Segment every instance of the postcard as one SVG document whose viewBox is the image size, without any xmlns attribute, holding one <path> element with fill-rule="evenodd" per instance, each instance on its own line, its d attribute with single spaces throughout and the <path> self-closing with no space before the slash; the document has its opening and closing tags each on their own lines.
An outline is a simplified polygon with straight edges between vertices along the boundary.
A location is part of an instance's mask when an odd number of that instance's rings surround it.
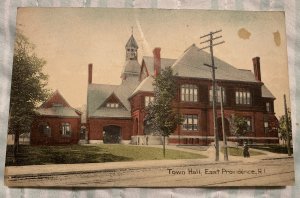
<svg viewBox="0 0 300 198">
<path fill-rule="evenodd" d="M 5 174 L 5 184 L 11 187 L 196 187 L 225 186 L 284 186 L 293 185 L 295 181 L 293 151 L 285 21 L 284 12 L 219 11 L 207 10 L 122 9 L 101 8 L 18 8 L 13 66 Z"/>
</svg>

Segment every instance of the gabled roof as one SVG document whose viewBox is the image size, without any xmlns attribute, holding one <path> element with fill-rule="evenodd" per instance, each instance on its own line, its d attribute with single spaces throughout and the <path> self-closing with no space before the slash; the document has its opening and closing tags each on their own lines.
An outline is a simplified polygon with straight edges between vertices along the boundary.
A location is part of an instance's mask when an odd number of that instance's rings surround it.
<svg viewBox="0 0 300 198">
<path fill-rule="evenodd" d="M 123 108 L 112 108 L 102 107 L 93 113 L 89 115 L 89 117 L 93 117 L 102 118 L 100 117 L 107 118 L 107 117 L 114 118 L 130 118 L 131 116 L 131 112 Z"/>
<path fill-rule="evenodd" d="M 149 74 L 150 75 L 154 75 L 154 58 L 149 56 L 143 56 L 143 60 L 147 68 L 147 70 Z M 176 60 L 177 59 L 161 58 L 161 69 L 165 69 L 164 68 L 172 66 L 173 64 Z"/>
<path fill-rule="evenodd" d="M 263 84 L 261 88 L 262 92 L 262 97 L 267 98 L 271 98 L 275 99 L 275 97 L 268 88 L 264 85 Z"/>
<path fill-rule="evenodd" d="M 138 85 L 138 78 L 134 78 L 126 80 L 125 80 L 119 85 L 92 84 L 89 84 L 88 89 L 88 102 L 87 100 L 88 108 L 88 116 L 91 117 L 130 117 L 131 108 L 128 99 L 130 96 L 132 92 Z M 108 108 L 101 106 L 107 99 L 110 95 L 114 94 L 120 101 L 124 108 L 120 107 L 121 108 Z"/>
<path fill-rule="evenodd" d="M 40 115 L 44 116 L 63 117 L 73 117 L 78 118 L 80 117 L 80 113 L 73 108 L 67 107 L 54 107 L 50 108 L 39 108 L 35 111 Z"/>
<path fill-rule="evenodd" d="M 193 44 L 189 47 L 179 59 L 174 63 L 172 67 L 175 73 L 176 73 L 181 77 L 200 78 L 207 79 L 211 79 L 211 69 L 203 64 L 211 64 L 211 55 L 205 51 L 201 50 Z M 216 72 L 216 80 L 228 80 L 232 81 L 251 82 L 260 82 L 255 79 L 254 74 L 248 70 L 242 70 L 238 69 L 224 61 L 221 60 L 215 57 L 215 66 L 217 67 Z"/>
<path fill-rule="evenodd" d="M 133 48 L 138 49 L 138 46 L 136 41 L 134 37 L 133 36 L 132 34 L 131 36 L 127 42 L 125 48 Z"/>
<path fill-rule="evenodd" d="M 101 107 L 106 107 L 106 104 L 109 103 L 119 103 L 119 105 L 123 105 L 119 98 L 118 98 L 114 92 L 100 105 L 99 109 Z"/>
<path fill-rule="evenodd" d="M 43 103 L 40 107 L 36 109 L 36 111 L 39 115 L 46 116 L 65 117 L 74 117 L 79 118 L 81 114 L 81 112 L 71 107 L 61 94 L 60 94 L 58 90 L 56 90 L 49 98 L 48 100 Z"/>
<path fill-rule="evenodd" d="M 162 69 L 168 66 L 172 66 L 174 72 L 180 77 L 189 77 L 196 78 L 211 79 L 211 68 L 204 66 L 204 63 L 210 64 L 211 60 L 210 54 L 200 49 L 193 44 L 186 50 L 181 57 L 176 60 L 174 59 L 161 59 Z M 227 80 L 236 81 L 247 82 L 262 83 L 256 80 L 254 75 L 251 70 L 239 69 L 215 57 L 216 73 L 216 80 Z M 140 91 L 143 92 L 153 92 L 153 85 L 152 85 L 154 78 L 151 76 L 146 77 L 133 92 L 132 95 L 133 95 Z M 143 59 L 149 70 L 153 73 L 153 57 L 149 57 L 145 56 Z M 262 84 L 262 97 L 271 98 L 275 98 L 266 86 Z"/>
<path fill-rule="evenodd" d="M 133 92 L 131 95 L 132 96 L 139 92 L 153 92 L 153 83 L 154 79 L 153 76 L 147 76 L 149 77 L 145 78 Z"/>
<path fill-rule="evenodd" d="M 41 108 L 48 108 L 53 106 L 53 104 L 60 104 L 65 107 L 72 107 L 69 104 L 60 93 L 57 89 L 40 107 Z"/>
</svg>

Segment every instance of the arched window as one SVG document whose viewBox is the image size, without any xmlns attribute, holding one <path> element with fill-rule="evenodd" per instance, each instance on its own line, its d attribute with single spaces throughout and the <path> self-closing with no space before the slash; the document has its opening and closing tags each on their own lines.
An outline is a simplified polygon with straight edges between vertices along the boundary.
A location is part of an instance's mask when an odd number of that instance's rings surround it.
<svg viewBox="0 0 300 198">
<path fill-rule="evenodd" d="M 184 84 L 182 85 L 181 86 L 181 101 L 188 102 L 197 102 L 198 100 L 198 87 L 196 85 L 190 84 Z"/>
</svg>

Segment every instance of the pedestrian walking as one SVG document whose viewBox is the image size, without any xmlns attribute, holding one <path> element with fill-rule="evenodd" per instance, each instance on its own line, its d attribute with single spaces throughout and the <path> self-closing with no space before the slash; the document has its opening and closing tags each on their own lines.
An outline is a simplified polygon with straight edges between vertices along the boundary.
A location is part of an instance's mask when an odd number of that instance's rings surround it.
<svg viewBox="0 0 300 198">
<path fill-rule="evenodd" d="M 244 158 L 249 158 L 250 157 L 249 148 L 246 142 L 245 144 L 244 142 L 243 151 Z"/>
<path fill-rule="evenodd" d="M 147 134 L 146 139 L 146 145 L 148 145 L 148 142 L 149 138 Z"/>
</svg>

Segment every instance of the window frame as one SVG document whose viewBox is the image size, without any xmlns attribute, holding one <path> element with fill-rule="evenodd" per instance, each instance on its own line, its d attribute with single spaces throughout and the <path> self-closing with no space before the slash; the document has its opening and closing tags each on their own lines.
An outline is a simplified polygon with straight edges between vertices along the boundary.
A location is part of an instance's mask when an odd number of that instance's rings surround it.
<svg viewBox="0 0 300 198">
<path fill-rule="evenodd" d="M 182 116 L 184 120 L 181 126 L 181 129 L 184 131 L 192 132 L 196 132 L 199 131 L 199 118 L 198 114 L 186 114 L 182 115 Z"/>
<path fill-rule="evenodd" d="M 246 117 L 248 127 L 247 128 L 247 132 L 253 132 L 253 126 L 252 117 Z"/>
<path fill-rule="evenodd" d="M 270 102 L 266 102 L 266 110 L 267 112 L 271 112 L 271 106 Z"/>
<path fill-rule="evenodd" d="M 235 104 L 238 105 L 248 105 L 248 106 L 252 105 L 252 94 L 250 90 L 248 89 L 243 88 L 239 88 L 235 90 Z"/>
<path fill-rule="evenodd" d="M 199 96 L 198 98 L 199 93 L 199 89 L 197 85 L 193 84 L 181 84 L 180 89 L 180 101 L 183 102 L 198 102 L 199 100 Z"/>
<path fill-rule="evenodd" d="M 71 137 L 72 133 L 72 131 L 71 124 L 67 122 L 62 122 L 61 125 L 60 132 L 61 130 L 61 135 L 67 137 Z M 69 131 L 66 130 L 67 126 L 69 129 Z"/>
<path fill-rule="evenodd" d="M 147 107 L 148 107 L 151 101 L 151 104 L 154 100 L 154 96 L 145 96 L 144 99 L 144 106 Z"/>
<path fill-rule="evenodd" d="M 265 120 L 264 123 L 264 130 L 265 134 L 269 132 L 269 122 Z"/>
<path fill-rule="evenodd" d="M 120 104 L 117 102 L 107 102 L 106 105 L 107 108 L 112 108 L 116 109 L 120 107 Z"/>
<path fill-rule="evenodd" d="M 45 135 L 49 137 L 51 137 L 51 128 L 48 122 L 40 122 L 38 125 L 38 130 L 40 134 Z M 41 128 L 42 127 L 44 128 Z"/>
<path fill-rule="evenodd" d="M 225 86 L 216 86 L 216 104 L 221 104 L 221 87 L 222 87 L 223 93 L 223 104 L 226 104 L 226 89 L 223 87 Z M 209 89 L 209 102 L 212 103 L 213 101 L 212 102 L 213 98 L 213 86 L 210 86 Z"/>
</svg>

